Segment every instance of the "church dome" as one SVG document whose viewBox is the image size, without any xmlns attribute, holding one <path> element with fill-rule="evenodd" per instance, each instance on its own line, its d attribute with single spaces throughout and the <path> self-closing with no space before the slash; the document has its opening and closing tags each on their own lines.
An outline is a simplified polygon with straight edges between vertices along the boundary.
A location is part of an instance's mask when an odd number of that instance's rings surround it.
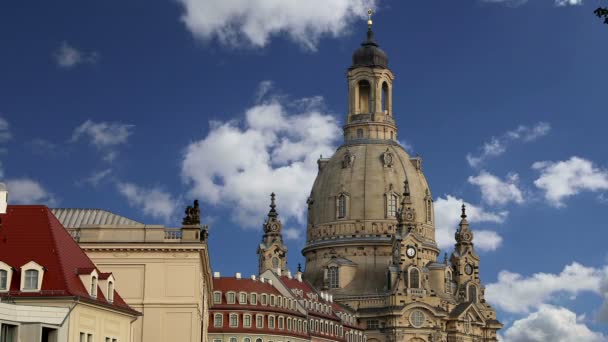
<svg viewBox="0 0 608 342">
<path fill-rule="evenodd" d="M 353 64 L 351 68 L 364 67 L 375 67 L 388 68 L 388 58 L 386 54 L 383 50 L 379 48 L 378 44 L 374 41 L 373 32 L 370 27 L 367 33 L 367 40 L 363 42 L 359 48 L 353 53 Z"/>
</svg>

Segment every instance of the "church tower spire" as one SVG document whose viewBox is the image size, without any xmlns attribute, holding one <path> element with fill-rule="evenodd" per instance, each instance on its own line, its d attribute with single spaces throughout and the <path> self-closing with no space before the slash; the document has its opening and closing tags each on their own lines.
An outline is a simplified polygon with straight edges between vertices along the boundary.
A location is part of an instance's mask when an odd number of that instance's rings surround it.
<svg viewBox="0 0 608 342">
<path fill-rule="evenodd" d="M 271 197 L 270 209 L 268 213 L 267 218 L 263 226 L 264 233 L 257 252 L 259 261 L 259 274 L 260 274 L 269 269 L 276 273 L 281 274 L 287 270 L 287 261 L 286 257 L 287 249 L 283 242 L 282 235 L 282 224 L 278 217 L 278 213 L 276 209 L 276 195 L 272 192 Z"/>
</svg>

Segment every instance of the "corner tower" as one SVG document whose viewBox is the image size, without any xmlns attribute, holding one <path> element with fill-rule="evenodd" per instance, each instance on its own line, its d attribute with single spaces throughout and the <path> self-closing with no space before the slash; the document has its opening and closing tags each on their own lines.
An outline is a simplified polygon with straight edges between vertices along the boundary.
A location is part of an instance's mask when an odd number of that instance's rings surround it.
<svg viewBox="0 0 608 342">
<path fill-rule="evenodd" d="M 264 235 L 257 251 L 259 262 L 259 267 L 258 274 L 261 274 L 267 270 L 272 270 L 280 275 L 283 272 L 287 271 L 287 261 L 286 257 L 287 249 L 283 242 L 282 235 L 282 224 L 278 217 L 278 213 L 276 209 L 275 194 L 271 193 L 271 199 L 270 210 L 263 226 Z"/>
</svg>

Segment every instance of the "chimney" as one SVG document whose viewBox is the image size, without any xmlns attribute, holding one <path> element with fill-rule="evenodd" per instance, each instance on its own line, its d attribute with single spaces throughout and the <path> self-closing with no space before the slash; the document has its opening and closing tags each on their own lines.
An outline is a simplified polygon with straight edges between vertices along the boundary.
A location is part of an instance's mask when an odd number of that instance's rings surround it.
<svg viewBox="0 0 608 342">
<path fill-rule="evenodd" d="M 251 275 L 251 279 L 254 281 L 256 281 L 256 275 Z"/>
<path fill-rule="evenodd" d="M 282 271 L 280 267 L 278 269 L 277 267 L 276 274 L 279 276 L 281 276 L 281 273 Z"/>
<path fill-rule="evenodd" d="M 0 183 L 0 214 L 6 214 L 7 210 L 8 198 L 8 192 L 6 187 L 4 183 Z"/>
<path fill-rule="evenodd" d="M 290 270 L 289 270 L 286 272 L 288 279 L 292 279 L 292 275 Z"/>
<path fill-rule="evenodd" d="M 213 275 L 214 278 L 220 278 L 220 272 L 214 272 Z"/>
<path fill-rule="evenodd" d="M 259 278 L 261 283 L 265 283 L 265 278 L 261 277 Z"/>
<path fill-rule="evenodd" d="M 235 275 L 236 280 L 237 279 L 241 279 L 241 273 L 237 272 Z"/>
<path fill-rule="evenodd" d="M 268 284 L 272 286 L 272 282 L 273 284 L 272 280 L 273 279 L 268 279 Z"/>
<path fill-rule="evenodd" d="M 300 282 L 302 282 L 302 274 L 301 272 L 297 272 L 296 275 L 296 279 Z"/>
<path fill-rule="evenodd" d="M 329 294 L 329 299 L 330 303 L 333 303 L 333 294 Z"/>
</svg>

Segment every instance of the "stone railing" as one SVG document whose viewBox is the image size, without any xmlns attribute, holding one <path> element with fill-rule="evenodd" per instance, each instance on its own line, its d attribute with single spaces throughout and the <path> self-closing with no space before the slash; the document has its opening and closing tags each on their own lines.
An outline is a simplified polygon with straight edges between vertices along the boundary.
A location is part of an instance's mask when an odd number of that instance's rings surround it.
<svg viewBox="0 0 608 342">
<path fill-rule="evenodd" d="M 172 229 L 173 228 L 168 228 L 164 230 L 164 239 L 167 240 L 181 240 L 182 238 L 182 231 L 180 228 L 176 228 Z"/>
<path fill-rule="evenodd" d="M 415 296 L 423 296 L 426 294 L 426 290 L 418 288 L 408 288 L 407 291 L 408 295 Z"/>
<path fill-rule="evenodd" d="M 178 228 L 169 228 L 159 225 L 146 225 L 132 226 L 128 225 L 118 226 L 91 225 L 78 228 L 70 228 L 66 229 L 75 241 L 79 243 L 101 243 L 105 242 L 120 243 L 147 243 L 145 242 L 156 243 L 162 242 L 169 243 L 186 243 L 207 242 L 208 226 L 193 225 L 189 225 Z"/>
</svg>

